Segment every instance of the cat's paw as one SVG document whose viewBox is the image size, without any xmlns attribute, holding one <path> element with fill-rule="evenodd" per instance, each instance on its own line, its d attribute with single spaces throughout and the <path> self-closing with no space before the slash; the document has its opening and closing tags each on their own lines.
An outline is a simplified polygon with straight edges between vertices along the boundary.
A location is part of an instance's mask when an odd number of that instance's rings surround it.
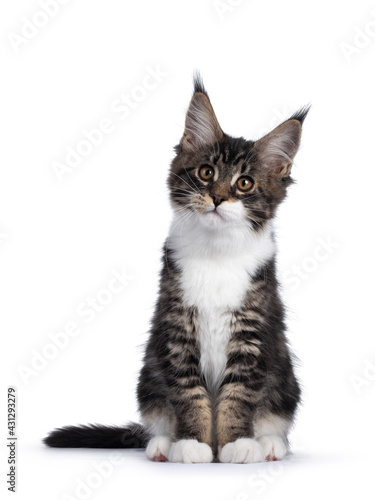
<svg viewBox="0 0 375 500">
<path fill-rule="evenodd" d="M 171 439 L 165 436 L 154 436 L 149 442 L 146 448 L 146 455 L 150 460 L 158 462 L 164 462 L 168 460 L 168 456 L 172 443 Z"/>
<path fill-rule="evenodd" d="M 286 454 L 287 448 L 284 440 L 282 437 L 275 435 L 267 435 L 259 438 L 258 441 L 262 446 L 264 450 L 266 456 L 266 460 L 269 461 L 282 460 Z"/>
<path fill-rule="evenodd" d="M 208 444 L 201 443 L 194 439 L 187 439 L 183 440 L 180 440 L 172 444 L 169 454 L 168 459 L 171 462 L 194 463 L 208 463 L 212 462 L 213 458 L 212 450 Z"/>
<path fill-rule="evenodd" d="M 259 442 L 254 439 L 250 438 L 240 438 L 234 442 L 228 443 L 220 450 L 219 454 L 219 458 L 220 462 L 227 463 L 251 463 L 260 462 L 264 461 L 266 456 L 264 450 L 262 446 Z"/>
</svg>

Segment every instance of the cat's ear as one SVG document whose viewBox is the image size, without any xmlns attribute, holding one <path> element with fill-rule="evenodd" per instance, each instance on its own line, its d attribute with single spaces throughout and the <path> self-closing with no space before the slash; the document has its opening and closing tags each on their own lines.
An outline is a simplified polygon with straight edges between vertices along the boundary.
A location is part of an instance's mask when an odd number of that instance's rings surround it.
<svg viewBox="0 0 375 500">
<path fill-rule="evenodd" d="M 306 107 L 296 113 L 288 120 L 284 122 L 262 138 L 255 142 L 254 147 L 258 159 L 264 168 L 267 169 L 270 176 L 281 179 L 289 176 L 293 160 L 298 150 L 300 143 L 302 127 L 303 122 L 310 108 Z"/>
<path fill-rule="evenodd" d="M 206 91 L 198 74 L 194 79 L 194 93 L 189 106 L 186 117 L 184 133 L 180 143 L 182 148 L 188 152 L 193 152 L 213 144 L 221 140 L 223 136 L 223 132 L 219 124 Z"/>
</svg>

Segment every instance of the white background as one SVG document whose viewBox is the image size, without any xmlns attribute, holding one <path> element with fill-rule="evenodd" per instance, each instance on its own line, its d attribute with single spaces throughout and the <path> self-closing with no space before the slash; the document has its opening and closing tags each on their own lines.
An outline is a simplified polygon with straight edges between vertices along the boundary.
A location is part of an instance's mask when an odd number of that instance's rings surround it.
<svg viewBox="0 0 375 500">
<path fill-rule="evenodd" d="M 363 1 L 246 1 L 222 0 L 156 1 L 70 0 L 45 21 L 37 1 L 23 0 L 1 3 L 1 78 L 0 287 L 2 355 L 2 491 L 6 490 L 6 386 L 15 385 L 18 391 L 18 498 L 62 499 L 71 498 L 213 498 L 222 499 L 275 498 L 360 497 L 369 492 L 373 469 L 375 372 L 368 363 L 375 363 L 373 309 L 374 117 L 375 3 Z M 42 446 L 41 438 L 56 425 L 92 422 L 118 424 L 137 419 L 135 385 L 157 291 L 160 252 L 171 218 L 166 185 L 168 167 L 183 130 L 184 116 L 192 91 L 193 69 L 200 69 L 221 125 L 227 133 L 257 139 L 305 104 L 312 103 L 293 173 L 297 182 L 278 215 L 279 272 L 289 313 L 289 339 L 299 359 L 298 374 L 304 387 L 304 402 L 291 438 L 294 454 L 279 464 L 235 465 L 212 464 L 206 465 L 156 464 L 147 462 L 142 451 L 120 451 L 121 463 L 108 467 L 113 451 L 51 450 Z M 52 164 L 65 161 L 67 147 L 75 148 L 84 139 L 83 130 L 95 130 L 103 119 L 111 120 L 112 130 L 73 171 L 64 174 L 60 183 Z M 96 294 L 110 301 L 88 324 L 76 309 Z M 69 322 L 77 322 L 81 333 L 67 340 L 64 348 L 47 351 L 51 334 L 59 334 Z M 102 291 L 110 284 L 113 269 L 132 277 L 122 291 L 111 298 Z M 139 89 L 150 68 L 164 73 L 152 91 Z M 126 117 L 113 110 L 122 94 L 133 96 L 132 107 Z M 44 25 L 19 42 L 27 20 Z M 55 358 L 37 362 L 35 353 L 51 352 Z M 77 490 L 79 481 L 89 482 L 92 489 Z"/>
</svg>

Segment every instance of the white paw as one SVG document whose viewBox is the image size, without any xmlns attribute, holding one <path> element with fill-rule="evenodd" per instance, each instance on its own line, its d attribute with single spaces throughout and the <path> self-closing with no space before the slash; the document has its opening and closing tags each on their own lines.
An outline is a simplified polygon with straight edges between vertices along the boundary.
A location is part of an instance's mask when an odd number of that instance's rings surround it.
<svg viewBox="0 0 375 500">
<path fill-rule="evenodd" d="M 187 439 L 178 441 L 172 444 L 168 458 L 169 462 L 196 463 L 210 463 L 213 459 L 213 454 L 210 446 L 204 443 L 201 443 L 196 440 L 192 439 Z"/>
<path fill-rule="evenodd" d="M 284 440 L 282 437 L 275 435 L 267 435 L 259 438 L 258 441 L 262 446 L 264 450 L 266 457 L 266 461 L 280 460 L 284 457 L 287 451 L 286 445 Z"/>
<path fill-rule="evenodd" d="M 263 448 L 259 442 L 254 439 L 250 438 L 241 438 L 231 443 L 227 443 L 221 450 L 219 454 L 219 461 L 226 463 L 249 463 L 260 462 L 264 461 L 266 456 Z"/>
<path fill-rule="evenodd" d="M 146 455 L 150 460 L 159 462 L 163 462 L 167 461 L 172 442 L 171 439 L 165 436 L 154 436 L 149 442 L 146 449 Z"/>
</svg>

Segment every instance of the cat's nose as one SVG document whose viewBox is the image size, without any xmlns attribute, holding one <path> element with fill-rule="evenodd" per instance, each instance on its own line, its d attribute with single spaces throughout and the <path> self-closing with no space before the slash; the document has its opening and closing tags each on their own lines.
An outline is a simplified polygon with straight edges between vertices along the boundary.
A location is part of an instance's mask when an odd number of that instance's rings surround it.
<svg viewBox="0 0 375 500">
<path fill-rule="evenodd" d="M 226 201 L 228 198 L 221 195 L 211 194 L 210 196 L 212 197 L 215 207 L 219 206 L 222 202 Z"/>
</svg>

